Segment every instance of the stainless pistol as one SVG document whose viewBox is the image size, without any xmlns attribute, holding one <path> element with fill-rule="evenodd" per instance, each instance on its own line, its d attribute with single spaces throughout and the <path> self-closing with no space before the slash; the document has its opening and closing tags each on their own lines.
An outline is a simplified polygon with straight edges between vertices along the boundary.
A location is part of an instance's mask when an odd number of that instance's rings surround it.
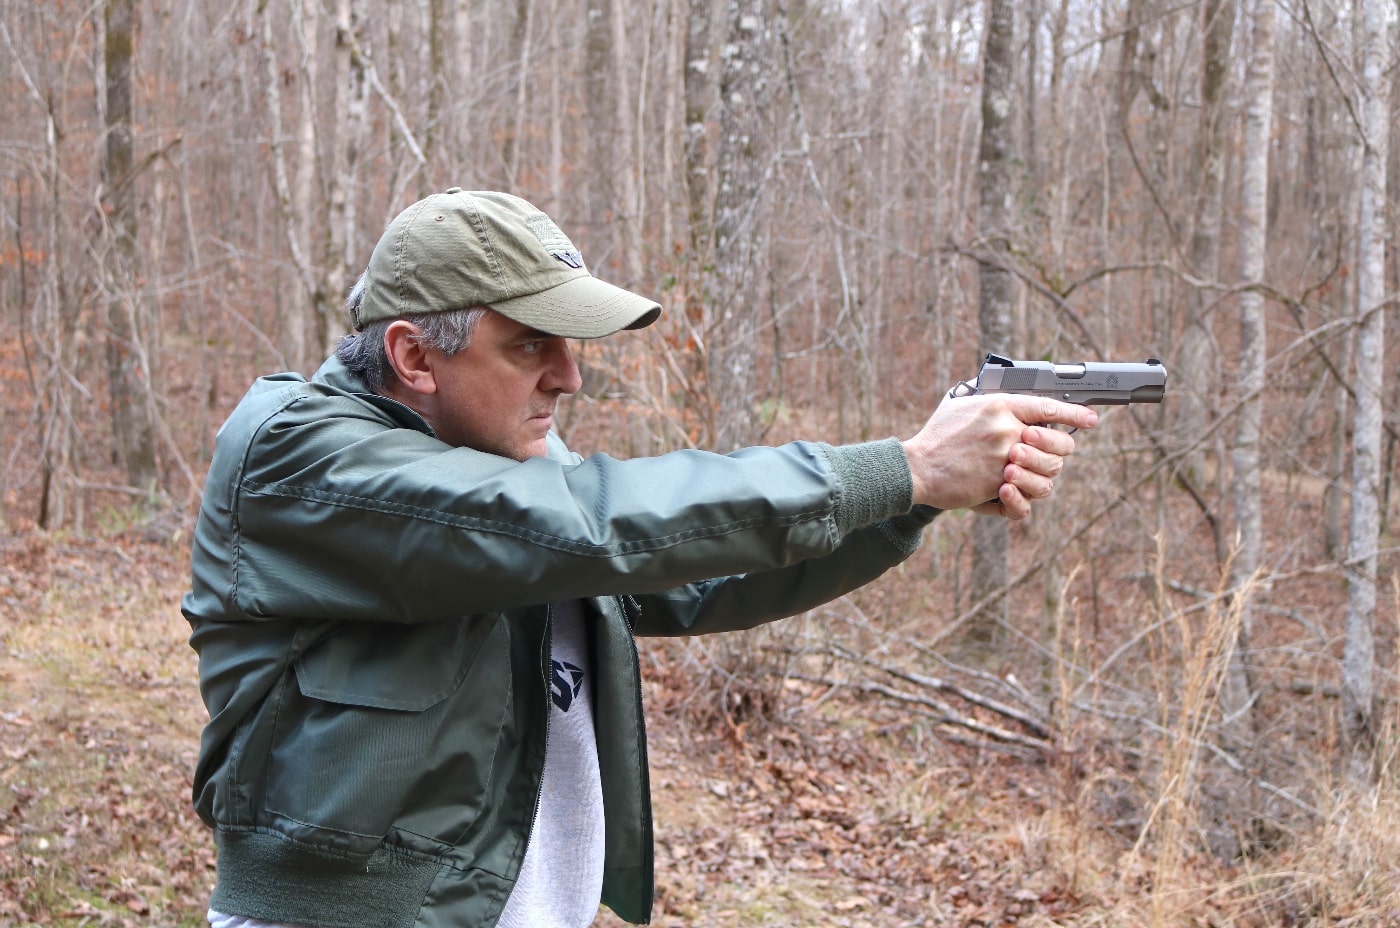
<svg viewBox="0 0 1400 928">
<path fill-rule="evenodd" d="M 1045 361 L 1015 360 L 988 353 L 975 383 L 962 381 L 949 392 L 950 397 L 979 394 L 1008 393 L 1044 396 L 1079 405 L 1125 405 L 1133 403 L 1159 403 L 1163 401 L 1168 373 L 1160 360 L 1151 357 L 1144 362 L 1091 362 L 1057 363 Z"/>
</svg>

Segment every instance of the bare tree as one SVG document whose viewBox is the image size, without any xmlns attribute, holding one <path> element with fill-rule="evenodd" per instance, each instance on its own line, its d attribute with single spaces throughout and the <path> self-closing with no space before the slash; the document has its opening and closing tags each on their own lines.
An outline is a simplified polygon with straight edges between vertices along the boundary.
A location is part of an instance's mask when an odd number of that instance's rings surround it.
<svg viewBox="0 0 1400 928">
<path fill-rule="evenodd" d="M 611 18 L 611 69 L 615 77 L 616 88 L 613 97 L 614 119 L 617 126 L 617 154 L 612 163 L 620 174 L 619 200 L 614 206 L 621 258 L 619 278 L 629 286 L 636 286 L 643 276 L 643 243 L 642 228 L 644 212 L 642 188 L 645 175 L 642 156 L 645 147 L 640 140 L 640 102 L 646 100 L 646 75 L 634 81 L 629 67 L 640 44 L 644 63 L 651 55 L 650 39 L 629 40 L 628 9 L 624 0 L 609 0 L 613 8 Z M 595 170 L 604 165 L 592 165 Z"/>
<path fill-rule="evenodd" d="M 445 168 L 448 157 L 440 153 L 446 134 L 447 111 L 445 99 L 453 82 L 452 69 L 448 62 L 448 50 L 453 38 L 449 5 L 450 0 L 428 0 L 427 35 L 429 68 L 426 75 L 427 89 L 427 100 L 422 137 L 422 148 L 425 159 L 425 170 L 419 174 L 418 190 L 421 197 L 438 191 L 437 174 Z"/>
<path fill-rule="evenodd" d="M 78 362 L 74 338 L 85 262 L 71 258 L 78 249 L 70 242 L 62 216 L 63 166 L 68 155 L 66 118 L 63 95 L 55 92 L 50 62 L 56 57 L 49 38 L 63 34 L 40 8 L 33 8 L 28 19 L 19 21 L 19 37 L 12 34 L 10 17 L 0 18 L 0 38 L 3 42 L 8 71 L 25 91 L 22 98 L 29 106 L 5 113 L 10 124 L 30 128 L 31 145 L 16 151 L 26 165 L 13 182 L 15 201 L 12 211 L 17 266 L 13 278 L 21 288 L 17 343 L 33 401 L 31 415 L 35 423 L 32 451 L 6 457 L 7 483 L 11 488 L 23 487 L 24 470 L 10 467 L 11 461 L 34 460 L 33 519 L 44 530 L 63 527 L 80 504 L 74 458 L 83 436 L 74 409 L 82 405 L 84 389 L 73 374 Z M 30 55 L 23 26 L 30 25 L 40 37 Z M 16 100 L 3 98 L 7 108 Z"/>
<path fill-rule="evenodd" d="M 1354 423 L 1351 510 L 1346 566 L 1348 590 L 1343 668 L 1343 730 L 1354 759 L 1353 773 L 1370 776 L 1369 755 L 1375 744 L 1375 621 L 1380 520 L 1379 509 L 1383 431 L 1384 321 L 1388 300 L 1385 283 L 1386 187 L 1390 124 L 1390 35 L 1383 0 L 1365 0 L 1360 4 L 1362 39 L 1359 88 L 1362 136 L 1361 198 L 1358 231 L 1357 335 L 1354 385 L 1356 404 Z"/>
<path fill-rule="evenodd" d="M 515 72 L 515 95 L 512 124 L 504 153 L 505 175 L 512 188 L 520 186 L 529 112 L 528 101 L 534 74 L 532 58 L 535 54 L 536 34 L 536 0 L 516 0 L 515 20 L 511 40 L 514 53 L 518 66 Z"/>
<path fill-rule="evenodd" d="M 359 258 L 353 252 L 358 211 L 352 193 L 355 189 L 365 132 L 367 81 L 358 37 L 364 20 L 363 0 L 336 0 L 334 10 L 335 40 L 332 61 L 334 79 L 329 149 L 329 169 L 325 184 L 327 200 L 321 282 L 316 301 L 323 350 L 332 347 L 344 325 L 340 317 L 340 305 L 348 287 L 349 270 Z"/>
<path fill-rule="evenodd" d="M 713 400 L 713 435 L 716 446 L 726 451 L 757 440 L 761 427 L 757 414 L 756 388 L 759 324 L 766 238 L 764 185 L 770 151 L 764 121 L 773 81 L 770 71 L 771 19 L 764 0 L 725 0 L 725 41 L 722 48 L 719 87 L 719 135 L 715 154 L 714 261 L 705 289 L 709 317 L 707 327 L 707 380 Z"/>
<path fill-rule="evenodd" d="M 315 331 L 313 320 L 316 286 L 307 243 L 309 188 L 314 175 L 315 125 L 312 110 L 316 67 L 314 28 L 308 37 L 304 17 L 292 17 L 288 22 L 294 37 L 300 37 L 304 53 L 300 67 L 287 67 L 281 62 L 277 38 L 284 26 L 275 19 L 276 5 L 270 4 L 260 10 L 265 97 L 269 128 L 271 164 L 275 193 L 295 287 L 280 312 L 283 353 L 293 370 L 305 370 L 310 362 L 309 334 Z M 289 169 L 288 146 L 284 135 L 282 86 L 290 80 L 300 87 L 294 164 Z M 314 18 L 317 5 L 307 3 L 305 16 Z"/>
<path fill-rule="evenodd" d="M 1180 339 L 1176 362 L 1175 425 L 1179 446 L 1191 447 L 1208 424 L 1208 412 L 1213 399 L 1208 387 L 1217 381 L 1209 373 L 1215 366 L 1215 339 L 1211 322 L 1219 296 L 1221 207 L 1226 146 L 1232 124 L 1228 90 L 1229 65 L 1236 10 L 1235 0 L 1206 0 L 1200 6 L 1202 42 L 1201 46 L 1199 139 L 1193 161 L 1199 178 L 1194 198 L 1190 256 L 1191 273 L 1200 281 L 1186 295 L 1187 317 Z M 1195 482 L 1202 478 L 1202 455 L 1198 452 L 1188 452 L 1181 469 Z"/>
<path fill-rule="evenodd" d="M 136 18 L 134 0 L 109 0 L 104 7 L 106 143 L 103 164 L 105 187 L 105 285 L 107 300 L 107 362 L 113 431 L 118 458 L 123 464 L 129 486 L 148 492 L 154 491 L 157 479 L 153 417 L 154 397 L 147 348 L 152 320 L 141 291 L 137 241 L 139 201 L 137 197 L 133 131 L 133 77 Z"/>
<path fill-rule="evenodd" d="M 1015 353 L 1017 347 L 1013 332 L 1012 317 L 1018 287 L 1010 267 L 1010 246 L 1015 215 L 1012 164 L 1014 156 L 1014 95 L 1013 54 L 1015 4 L 1010 0 L 987 0 L 982 75 L 981 118 L 978 176 L 978 222 L 981 257 L 978 267 L 979 297 L 979 348 L 977 362 L 985 352 Z M 972 591 L 974 603 L 991 598 L 1007 585 L 1008 532 L 1004 521 L 987 519 L 975 522 Z M 967 643 L 981 647 L 996 641 L 1008 607 L 1004 597 L 966 628 Z"/>
<path fill-rule="evenodd" d="M 685 84 L 686 110 L 685 178 L 690 240 L 685 324 L 690 327 L 699 365 L 690 378 L 690 397 L 702 422 L 705 443 L 728 451 L 754 440 L 759 430 L 754 393 L 757 355 L 756 286 L 765 248 L 762 197 L 768 150 L 762 123 L 772 81 L 767 62 L 771 30 L 763 0 L 724 0 L 720 52 L 714 51 L 717 6 L 709 0 L 691 0 L 688 10 Z M 711 139 L 710 113 L 717 115 L 717 135 Z"/>
<path fill-rule="evenodd" d="M 1247 664 L 1253 623 L 1253 592 L 1250 587 L 1263 563 L 1263 526 L 1260 451 L 1267 355 L 1264 296 L 1258 285 L 1265 280 L 1268 233 L 1268 172 L 1272 119 L 1275 8 L 1273 0 L 1259 0 L 1253 17 L 1252 44 L 1245 89 L 1245 135 L 1240 226 L 1240 276 L 1245 287 L 1240 297 L 1239 407 L 1232 452 L 1237 549 L 1232 559 L 1231 587 L 1240 599 L 1236 606 L 1241 622 L 1226 676 L 1224 712 L 1233 731 L 1243 735 L 1255 695 Z"/>
<path fill-rule="evenodd" d="M 611 0 L 588 0 L 584 14 L 584 56 L 582 80 L 587 164 L 582 172 L 585 223 L 593 243 L 589 254 L 611 255 L 616 247 L 611 220 L 619 206 L 616 189 L 622 173 L 616 161 L 623 143 L 616 118 L 617 113 L 618 75 L 613 66 L 615 5 Z"/>
<path fill-rule="evenodd" d="M 684 112 L 682 117 L 684 137 L 681 165 L 685 203 L 687 243 L 679 293 L 683 309 L 676 323 L 684 332 L 678 340 L 687 350 L 680 353 L 681 361 L 676 365 L 688 408 L 701 421 L 702 441 L 713 434 L 713 417 L 708 414 L 707 353 L 709 349 L 706 330 L 709 294 L 705 291 L 708 270 L 715 262 L 713 141 L 711 124 L 717 111 L 718 81 L 714 75 L 719 61 L 715 49 L 715 21 L 717 17 L 717 0 L 685 0 L 685 39 L 682 53 Z"/>
</svg>

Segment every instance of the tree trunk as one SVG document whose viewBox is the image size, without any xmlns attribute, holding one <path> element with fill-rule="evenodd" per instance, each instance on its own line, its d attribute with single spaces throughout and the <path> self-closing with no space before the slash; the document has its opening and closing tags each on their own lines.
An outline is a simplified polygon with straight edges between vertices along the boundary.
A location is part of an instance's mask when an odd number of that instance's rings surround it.
<svg viewBox="0 0 1400 928">
<path fill-rule="evenodd" d="M 615 188 L 619 173 L 617 164 L 618 148 L 615 95 L 617 90 L 612 67 L 612 27 L 614 12 L 612 0 L 587 0 L 585 12 L 584 71 L 582 80 L 584 100 L 585 140 L 587 162 L 583 176 L 585 222 L 591 243 L 586 253 L 612 257 L 616 246 L 611 225 L 612 212 L 618 209 Z M 594 272 L 608 276 L 600 266 Z"/>
<path fill-rule="evenodd" d="M 517 63 L 515 93 L 515 117 L 508 135 L 504 158 L 507 182 L 511 188 L 519 187 L 527 120 L 530 109 L 528 101 L 532 75 L 531 59 L 533 52 L 535 13 L 535 0 L 517 0 L 515 25 L 512 38 Z"/>
<path fill-rule="evenodd" d="M 711 73 L 713 56 L 711 51 L 714 4 L 711 0 L 688 0 L 684 60 L 684 96 L 685 100 L 683 165 L 691 249 L 698 267 L 711 259 L 710 252 L 713 246 L 712 194 L 710 175 L 711 146 L 708 124 L 714 102 L 714 81 Z"/>
<path fill-rule="evenodd" d="M 1341 230 L 1340 216 L 1358 215 L 1357 192 L 1350 179 L 1360 172 L 1355 152 L 1341 133 L 1331 132 L 1329 107 L 1310 93 L 1306 101 L 1302 159 L 1303 172 L 1301 193 L 1307 218 L 1309 260 L 1327 260 L 1339 241 L 1350 234 Z M 1327 482 L 1323 497 L 1323 531 L 1325 557 L 1340 562 L 1345 558 L 1348 509 L 1351 390 L 1344 377 L 1352 368 L 1355 332 L 1349 329 L 1338 341 L 1330 362 L 1323 365 L 1336 375 L 1324 374 L 1333 393 L 1330 442 L 1325 470 Z M 1322 302 L 1328 317 L 1349 315 L 1354 301 L 1355 274 L 1350 277 Z M 1306 71 L 1316 83 L 1328 80 L 1328 65 L 1316 49 L 1320 43 L 1312 36 L 1305 36 Z M 1329 34 L 1336 26 L 1335 13 L 1325 7 L 1315 10 L 1313 29 Z M 1341 164 L 1329 156 L 1338 146 L 1344 147 Z"/>
<path fill-rule="evenodd" d="M 638 205 L 638 162 L 636 157 L 634 99 L 629 78 L 629 63 L 645 50 L 627 40 L 627 10 L 619 0 L 590 0 L 587 13 L 585 46 L 586 128 L 588 155 L 585 214 L 592 241 L 588 254 L 607 256 L 608 267 L 594 270 L 620 283 L 634 286 L 642 276 Z"/>
<path fill-rule="evenodd" d="M 1214 395 L 1209 386 L 1219 382 L 1210 372 L 1218 368 L 1211 321 L 1218 294 L 1221 207 L 1225 152 L 1230 125 L 1227 89 L 1231 46 L 1236 10 L 1234 0 L 1205 0 L 1201 7 L 1202 38 L 1199 137 L 1195 174 L 1200 178 L 1196 192 L 1190 249 L 1191 271 L 1203 284 L 1192 287 L 1186 296 L 1188 318 L 1182 332 L 1173 380 L 1175 415 L 1174 432 L 1178 446 L 1184 450 L 1196 444 L 1198 437 L 1205 432 Z M 1180 466 L 1192 482 L 1200 483 L 1203 476 L 1203 455 L 1200 448 L 1186 453 Z"/>
<path fill-rule="evenodd" d="M 300 63 L 298 79 L 300 87 L 296 134 L 296 164 L 292 192 L 294 234 L 301 243 L 307 264 L 302 274 L 308 288 L 304 300 L 293 300 L 290 315 L 297 317 L 300 336 L 293 359 L 294 369 L 309 373 L 319 365 L 322 359 L 320 348 L 326 339 L 327 295 L 321 270 L 311 263 L 318 250 L 314 245 L 316 232 L 323 232 L 326 215 L 321 205 L 324 201 L 319 185 L 323 174 L 319 166 L 317 96 L 320 79 L 319 30 L 321 3 L 301 2 L 295 23 Z"/>
<path fill-rule="evenodd" d="M 355 258 L 350 251 L 355 240 L 354 227 L 356 212 L 349 192 L 355 188 L 364 128 L 366 83 L 363 65 L 357 52 L 359 45 L 358 35 L 363 19 L 362 0 L 335 0 L 335 40 L 333 62 L 334 82 L 329 167 L 326 185 L 328 203 L 321 290 L 318 301 L 321 321 L 321 347 L 328 352 L 350 324 L 341 307 L 348 288 L 348 270 Z"/>
<path fill-rule="evenodd" d="M 295 214 L 300 201 L 296 192 L 297 188 L 289 177 L 283 133 L 281 86 L 286 78 L 279 60 L 276 40 L 277 30 L 272 9 L 264 7 L 261 11 L 264 64 L 264 93 L 269 121 L 270 152 L 274 186 L 284 236 L 291 262 L 296 288 L 282 314 L 281 345 L 284 365 L 293 370 L 303 370 L 308 355 L 306 342 L 309 308 L 313 303 L 314 286 L 301 231 L 303 227 Z"/>
<path fill-rule="evenodd" d="M 546 212 L 558 209 L 558 205 L 564 202 L 566 187 L 565 177 L 566 173 L 565 134 L 566 124 L 573 121 L 569 116 L 572 100 L 568 97 L 572 82 L 566 76 L 551 70 L 548 81 L 548 103 L 549 147 L 546 172 L 548 194 L 546 204 L 541 204 Z M 564 48 L 561 31 L 565 24 L 559 10 L 559 0 L 551 0 L 547 15 L 547 29 L 546 40 L 550 48 Z M 596 170 L 599 165 L 590 165 Z"/>
<path fill-rule="evenodd" d="M 763 121 L 771 85 L 768 62 L 770 26 L 764 0 L 725 0 L 726 39 L 721 56 L 719 139 L 715 155 L 714 262 L 705 291 L 709 322 L 705 330 L 708 346 L 706 378 L 714 405 L 714 447 L 725 452 L 752 443 L 760 432 L 755 394 L 760 305 L 756 271 L 766 250 L 763 180 L 769 150 Z"/>
<path fill-rule="evenodd" d="M 1346 383 L 1338 381 L 1333 386 L 1333 429 L 1327 469 L 1328 480 L 1323 499 L 1324 552 L 1329 559 L 1340 561 L 1345 558 L 1348 490 L 1347 469 L 1348 463 L 1349 431 L 1346 424 L 1351 407 L 1351 390 Z M 1342 371 L 1350 370 L 1355 341 L 1354 333 L 1348 333 L 1342 342 L 1338 367 Z"/>
<path fill-rule="evenodd" d="M 112 421 L 116 452 L 130 486 L 149 491 L 155 488 L 157 477 L 152 409 L 154 400 L 146 350 L 152 322 L 141 291 L 137 241 L 138 226 L 133 153 L 133 46 L 135 34 L 134 0 L 109 0 L 105 8 L 106 143 L 103 162 L 107 239 L 105 255 L 108 329 L 106 343 Z"/>
<path fill-rule="evenodd" d="M 1352 481 L 1347 568 L 1348 594 L 1343 661 L 1343 728 L 1356 776 L 1370 778 L 1370 757 L 1376 743 L 1375 708 L 1375 647 L 1374 643 L 1380 515 L 1381 453 L 1383 433 L 1384 319 L 1386 304 L 1384 266 L 1386 239 L 1385 207 L 1389 125 L 1389 47 L 1386 14 L 1379 0 L 1366 0 L 1361 4 L 1363 41 L 1361 68 L 1361 115 L 1363 138 L 1358 256 L 1356 364 L 1354 382 L 1356 406 L 1354 423 Z"/>
<path fill-rule="evenodd" d="M 644 149 L 638 143 L 637 96 L 629 76 L 629 66 L 636 55 L 641 54 L 645 60 L 650 57 L 649 38 L 647 48 L 637 50 L 636 43 L 628 41 L 627 5 L 621 0 L 610 0 L 612 7 L 611 59 L 610 66 L 614 76 L 614 111 L 617 150 L 613 161 L 620 176 L 619 202 L 612 205 L 617 227 L 616 237 L 621 252 L 620 273 L 625 286 L 636 287 L 643 278 L 642 220 L 645 215 L 640 187 L 646 171 L 640 155 Z M 640 86 L 645 87 L 646 76 L 642 75 Z"/>
<path fill-rule="evenodd" d="M 421 145 L 425 159 L 424 169 L 419 176 L 418 188 L 420 197 L 439 191 L 452 184 L 441 182 L 446 160 L 450 160 L 450 155 L 442 152 L 447 116 L 445 102 L 453 76 L 448 63 L 448 47 L 452 40 L 450 0 L 428 0 L 428 34 L 426 38 L 428 47 L 427 102 L 423 126 Z"/>
<path fill-rule="evenodd" d="M 979 239 L 984 256 L 978 266 L 979 298 L 979 352 L 974 361 L 979 365 L 986 352 L 1016 353 L 1012 329 L 1012 316 L 1016 294 L 1016 280 L 1007 268 L 1015 194 L 1011 163 L 1014 157 L 1013 80 L 1013 52 L 1015 5 L 1013 0 L 987 0 L 981 104 L 982 124 L 979 151 L 978 202 Z M 973 535 L 972 594 L 974 603 L 999 594 L 1007 584 L 1008 528 L 1003 519 L 986 518 L 975 521 Z M 1009 610 L 1005 596 L 966 626 L 965 643 L 976 649 L 993 648 L 1002 636 L 1002 624 Z"/>
<path fill-rule="evenodd" d="M 1263 521 L 1262 516 L 1260 443 L 1267 358 L 1264 296 L 1258 289 L 1245 289 L 1240 298 L 1239 407 L 1232 455 L 1237 544 L 1230 579 L 1240 617 L 1238 637 L 1227 670 L 1223 711 L 1232 734 L 1245 739 L 1253 729 L 1247 723 L 1255 695 L 1248 667 L 1254 592 L 1249 586 L 1262 565 Z M 1240 275 L 1245 286 L 1266 280 L 1268 177 L 1272 111 L 1275 8 L 1273 0 L 1259 0 L 1254 16 L 1252 50 L 1245 87 L 1246 109 L 1240 228 Z"/>
<path fill-rule="evenodd" d="M 715 107 L 718 84 L 713 73 L 717 61 L 713 49 L 716 0 L 685 0 L 686 25 L 683 56 L 684 114 L 684 141 L 682 164 L 689 246 L 684 264 L 683 312 L 677 321 L 685 331 L 675 340 L 687 349 L 681 352 L 685 388 L 690 414 L 699 423 L 689 431 L 695 432 L 699 443 L 712 448 L 715 437 L 713 404 L 706 376 L 710 346 L 706 332 L 711 294 L 706 292 L 708 270 L 715 262 L 714 217 L 713 149 L 710 124 Z"/>
</svg>

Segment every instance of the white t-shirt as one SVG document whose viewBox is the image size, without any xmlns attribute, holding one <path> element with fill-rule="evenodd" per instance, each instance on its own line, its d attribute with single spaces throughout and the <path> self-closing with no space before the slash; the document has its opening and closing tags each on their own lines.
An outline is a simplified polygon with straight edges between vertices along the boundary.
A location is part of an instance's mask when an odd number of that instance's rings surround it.
<svg viewBox="0 0 1400 928">
<path fill-rule="evenodd" d="M 552 665 L 551 694 L 553 698 L 539 804 L 519 878 L 498 924 L 502 928 L 585 928 L 593 922 L 600 904 L 605 848 L 602 790 L 593 712 L 594 685 L 581 602 L 573 601 L 553 606 L 551 655 Z"/>
<path fill-rule="evenodd" d="M 539 804 L 519 878 L 498 923 L 501 928 L 584 928 L 592 924 L 600 904 L 605 848 L 604 817 L 593 708 L 594 683 L 581 602 L 572 601 L 554 605 L 551 618 L 552 702 Z M 210 911 L 206 914 L 212 928 L 302 928 Z"/>
<path fill-rule="evenodd" d="M 294 925 L 282 923 L 271 923 L 241 916 L 230 915 L 211 909 L 207 912 L 207 918 L 212 928 L 305 928 L 305 926 Z"/>
</svg>

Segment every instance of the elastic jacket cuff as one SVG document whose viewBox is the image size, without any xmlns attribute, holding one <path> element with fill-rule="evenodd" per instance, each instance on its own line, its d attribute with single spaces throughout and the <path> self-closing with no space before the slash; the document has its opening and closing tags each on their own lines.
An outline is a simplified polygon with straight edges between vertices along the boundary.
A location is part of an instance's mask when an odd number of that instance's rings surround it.
<svg viewBox="0 0 1400 928">
<path fill-rule="evenodd" d="M 902 559 L 911 556 L 918 548 L 922 540 L 924 529 L 943 511 L 934 507 L 919 504 L 913 506 L 909 512 L 881 521 L 877 526 L 884 536 L 901 553 Z"/>
<path fill-rule="evenodd" d="M 913 503 L 913 482 L 907 457 L 899 440 L 889 439 L 842 446 L 822 445 L 837 479 L 839 491 L 835 514 L 836 524 L 842 536 L 865 525 L 909 511 Z"/>
</svg>

